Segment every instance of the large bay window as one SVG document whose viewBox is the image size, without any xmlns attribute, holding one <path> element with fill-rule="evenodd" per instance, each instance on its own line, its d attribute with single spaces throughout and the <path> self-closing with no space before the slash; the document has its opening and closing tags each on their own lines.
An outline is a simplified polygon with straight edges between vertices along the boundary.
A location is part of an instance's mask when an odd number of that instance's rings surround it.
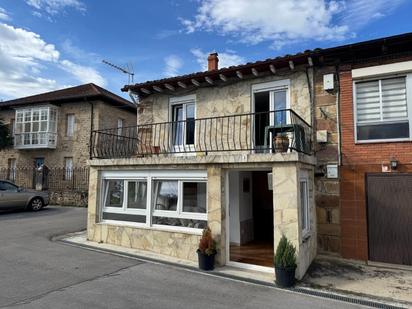
<svg viewBox="0 0 412 309">
<path fill-rule="evenodd" d="M 203 229 L 207 224 L 207 189 L 206 176 L 205 172 L 186 172 L 169 175 L 159 172 L 141 172 L 133 175 L 129 173 L 123 177 L 110 173 L 103 176 L 102 211 L 102 220 L 113 220 L 138 223 L 147 226 L 162 227 L 180 229 Z"/>
<path fill-rule="evenodd" d="M 28 148 L 55 148 L 57 140 L 57 111 L 56 107 L 46 106 L 41 107 L 37 107 L 20 109 L 16 109 L 16 113 L 14 135 L 14 142 L 15 148 L 21 149 Z"/>
<path fill-rule="evenodd" d="M 411 138 L 411 132 L 410 120 L 411 114 L 409 106 L 408 88 L 412 86 L 408 81 L 408 76 L 397 76 L 397 77 L 377 79 L 373 80 L 355 82 L 354 87 L 355 110 L 356 126 L 356 141 L 402 140 L 406 140 Z"/>
</svg>

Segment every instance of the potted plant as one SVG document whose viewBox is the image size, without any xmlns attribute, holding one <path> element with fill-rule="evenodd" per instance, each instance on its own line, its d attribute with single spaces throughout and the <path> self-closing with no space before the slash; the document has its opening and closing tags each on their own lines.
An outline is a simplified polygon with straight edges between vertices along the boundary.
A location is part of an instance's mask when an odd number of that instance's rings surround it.
<svg viewBox="0 0 412 309">
<path fill-rule="evenodd" d="M 197 251 L 198 256 L 199 268 L 203 270 L 213 270 L 214 266 L 215 256 L 217 252 L 216 249 L 216 243 L 212 236 L 211 229 L 208 227 L 203 230 L 202 236 L 199 243 L 199 247 Z"/>
<path fill-rule="evenodd" d="M 286 133 L 280 132 L 282 133 L 277 133 L 277 134 L 273 139 L 273 141 L 274 149 L 276 153 L 281 152 L 287 152 L 289 147 L 289 138 Z"/>
<path fill-rule="evenodd" d="M 296 249 L 290 241 L 283 235 L 278 245 L 276 252 L 274 261 L 275 267 L 276 283 L 280 286 L 285 287 L 289 287 L 293 286 L 295 281 L 296 259 Z"/>
</svg>

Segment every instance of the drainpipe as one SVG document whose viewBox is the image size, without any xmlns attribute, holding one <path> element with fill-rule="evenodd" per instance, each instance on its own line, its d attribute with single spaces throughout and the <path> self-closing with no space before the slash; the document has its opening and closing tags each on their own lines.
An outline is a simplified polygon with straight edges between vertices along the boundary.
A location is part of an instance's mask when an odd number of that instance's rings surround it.
<svg viewBox="0 0 412 309">
<path fill-rule="evenodd" d="M 315 125 L 315 113 L 316 113 L 314 101 L 315 92 L 314 89 L 314 84 L 315 68 L 314 66 L 312 67 L 306 67 L 305 74 L 306 72 L 307 83 L 309 92 L 310 106 L 311 119 L 312 133 L 311 139 L 313 143 L 312 147 L 314 147 L 315 135 L 316 130 Z M 312 82 L 311 84 L 309 73 L 309 69 L 312 68 Z M 314 151 L 314 149 L 311 150 Z"/>
<path fill-rule="evenodd" d="M 336 102 L 337 124 L 338 144 L 338 166 L 341 166 L 342 151 L 341 148 L 341 136 L 340 117 L 340 72 L 339 65 L 336 65 L 336 70 L 335 68 L 337 79 L 337 83 Z"/>
<path fill-rule="evenodd" d="M 90 104 L 91 108 L 91 112 L 90 119 L 91 119 L 90 128 L 89 147 L 89 159 L 92 159 L 92 146 L 93 138 L 92 134 L 94 129 L 94 106 L 93 102 L 88 101 L 87 98 L 84 98 L 84 100 L 85 102 Z"/>
</svg>

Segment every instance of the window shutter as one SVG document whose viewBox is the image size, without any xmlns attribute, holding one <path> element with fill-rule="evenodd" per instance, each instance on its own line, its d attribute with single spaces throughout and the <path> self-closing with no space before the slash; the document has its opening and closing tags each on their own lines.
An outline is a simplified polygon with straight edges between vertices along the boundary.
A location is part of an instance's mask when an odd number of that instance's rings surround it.
<svg viewBox="0 0 412 309">
<path fill-rule="evenodd" d="M 405 77 L 401 77 L 399 78 L 385 79 L 381 81 L 382 93 L 382 110 L 383 120 L 406 119 L 408 115 L 407 107 L 406 92 L 406 84 Z"/>
<path fill-rule="evenodd" d="M 362 122 L 381 121 L 380 104 L 379 80 L 375 81 L 362 82 L 356 83 L 356 95 L 357 117 L 357 122 Z"/>
</svg>

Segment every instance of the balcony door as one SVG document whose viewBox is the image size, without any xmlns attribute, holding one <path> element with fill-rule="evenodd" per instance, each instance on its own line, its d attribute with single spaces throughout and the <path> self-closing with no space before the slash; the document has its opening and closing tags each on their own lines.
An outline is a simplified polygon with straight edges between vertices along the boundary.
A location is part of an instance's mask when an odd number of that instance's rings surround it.
<svg viewBox="0 0 412 309">
<path fill-rule="evenodd" d="M 172 133 L 171 140 L 173 151 L 176 153 L 194 152 L 195 148 L 195 100 L 193 96 L 189 96 L 180 98 L 174 98 L 171 102 Z"/>
<path fill-rule="evenodd" d="M 254 118 L 254 145 L 257 152 L 262 152 L 272 148 L 272 134 L 270 130 L 271 128 L 285 126 L 288 122 L 288 114 L 286 110 L 290 108 L 289 95 L 289 80 L 279 81 L 254 85 L 252 88 L 253 92 L 253 107 L 255 115 Z"/>
</svg>

